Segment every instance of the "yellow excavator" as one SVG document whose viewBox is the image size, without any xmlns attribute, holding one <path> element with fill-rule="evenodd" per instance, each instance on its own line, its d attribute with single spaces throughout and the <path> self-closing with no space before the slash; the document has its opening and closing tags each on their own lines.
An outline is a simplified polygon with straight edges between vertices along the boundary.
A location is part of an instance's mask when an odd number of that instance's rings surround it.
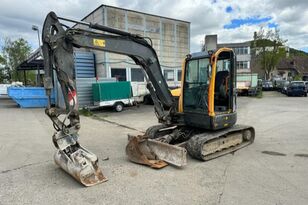
<svg viewBox="0 0 308 205">
<path fill-rule="evenodd" d="M 215 51 L 203 52 L 195 53 L 187 55 L 182 67 L 182 71 L 181 88 L 175 89 L 170 91 L 175 100 L 174 103 L 178 107 L 174 113 L 170 112 L 171 118 L 171 122 L 165 121 L 160 121 L 162 124 L 153 126 L 147 129 L 145 135 L 135 136 L 129 136 L 129 142 L 126 148 L 126 152 L 130 160 L 137 163 L 147 165 L 153 168 L 162 168 L 169 164 L 180 167 L 187 165 L 186 155 L 187 151 L 193 157 L 205 161 L 233 152 L 254 142 L 255 132 L 253 127 L 245 125 L 236 125 L 236 92 L 235 88 L 236 82 L 235 56 L 231 48 L 222 48 Z"/>
<path fill-rule="evenodd" d="M 236 82 L 235 56 L 233 51 L 228 48 L 223 48 L 213 51 L 195 53 L 187 55 L 182 67 L 182 84 L 179 93 L 178 103 L 173 97 L 163 76 L 159 60 L 150 39 L 126 32 L 97 24 L 82 22 L 60 17 L 51 11 L 44 21 L 42 36 L 45 74 L 44 85 L 49 101 L 53 87 L 53 78 L 57 78 L 63 93 L 66 109 L 55 108 L 49 104 L 45 112 L 52 121 L 56 131 L 52 139 L 57 150 L 54 157 L 56 163 L 77 180 L 86 186 L 91 186 L 107 180 L 98 165 L 98 159 L 95 154 L 80 145 L 78 132 L 80 128 L 80 123 L 77 103 L 73 52 L 73 48 L 85 48 L 127 55 L 144 70 L 147 86 L 154 103 L 154 111 L 160 124 L 148 128 L 145 134 L 136 136 L 129 136 L 126 152 L 129 160 L 136 163 L 147 165 L 153 168 L 161 168 L 170 164 L 180 167 L 187 165 L 186 156 L 188 152 L 191 156 L 203 160 L 209 160 L 237 150 L 252 143 L 255 136 L 254 127 L 243 125 L 236 125 L 236 93 L 235 86 Z M 77 25 L 83 25 L 86 29 L 66 26 L 63 21 L 73 22 Z M 52 76 L 54 70 L 57 76 Z"/>
</svg>

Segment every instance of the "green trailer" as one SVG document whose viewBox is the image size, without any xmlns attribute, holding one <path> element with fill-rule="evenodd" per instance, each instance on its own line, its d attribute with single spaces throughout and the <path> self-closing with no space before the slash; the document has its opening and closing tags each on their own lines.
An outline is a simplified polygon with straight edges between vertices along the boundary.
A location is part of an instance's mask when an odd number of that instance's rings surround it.
<svg viewBox="0 0 308 205">
<path fill-rule="evenodd" d="M 134 100 L 132 96 L 132 88 L 130 82 L 126 81 L 121 81 L 123 82 L 106 82 L 96 83 L 92 84 L 93 99 L 94 103 L 95 106 L 104 107 L 114 107 L 114 108 L 117 112 L 121 112 L 122 111 L 124 106 L 127 105 L 132 105 L 134 104 Z"/>
</svg>

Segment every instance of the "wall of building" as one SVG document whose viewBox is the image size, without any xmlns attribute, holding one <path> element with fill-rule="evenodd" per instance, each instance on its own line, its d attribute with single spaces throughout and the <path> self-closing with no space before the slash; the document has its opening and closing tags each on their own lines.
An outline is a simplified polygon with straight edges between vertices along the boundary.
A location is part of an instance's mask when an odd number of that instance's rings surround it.
<svg viewBox="0 0 308 205">
<path fill-rule="evenodd" d="M 237 72 L 240 73 L 250 73 L 252 72 L 251 65 L 251 53 L 250 42 L 245 42 L 243 43 L 234 43 L 222 44 L 218 44 L 218 46 L 219 48 L 224 47 L 232 48 L 236 55 L 237 65 Z"/>
<path fill-rule="evenodd" d="M 153 46 L 157 53 L 164 73 L 169 82 L 167 84 L 174 85 L 179 84 L 178 74 L 180 74 L 181 64 L 183 59 L 189 52 L 190 44 L 189 40 L 190 36 L 190 23 L 188 22 L 176 20 L 128 10 L 106 6 L 102 6 L 96 10 L 85 18 L 84 21 L 94 23 L 98 23 L 110 27 L 151 38 Z M 129 57 L 116 54 L 97 51 L 93 51 L 96 57 L 96 65 L 98 77 L 116 77 L 120 80 L 125 80 L 132 81 L 136 80 L 142 83 L 139 76 L 142 71 L 137 71 L 141 68 L 135 64 Z"/>
<path fill-rule="evenodd" d="M 282 80 L 290 80 L 290 76 L 291 77 L 293 73 L 289 70 L 275 70 L 271 72 L 270 77 L 273 78 L 273 77 L 280 78 Z"/>
</svg>

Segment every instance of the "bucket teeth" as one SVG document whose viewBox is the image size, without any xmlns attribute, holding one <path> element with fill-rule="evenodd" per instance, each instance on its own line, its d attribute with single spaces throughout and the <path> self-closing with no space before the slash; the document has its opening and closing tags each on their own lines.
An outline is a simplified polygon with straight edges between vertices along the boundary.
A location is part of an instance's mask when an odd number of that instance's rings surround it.
<svg viewBox="0 0 308 205">
<path fill-rule="evenodd" d="M 107 179 L 103 174 L 102 172 L 98 166 L 98 160 L 96 156 L 97 155 L 95 155 L 84 148 L 80 146 L 76 151 L 70 154 L 68 154 L 61 150 L 57 150 L 54 156 L 55 162 L 64 170 L 72 176 L 78 181 L 85 186 L 92 186 L 107 181 Z"/>
</svg>

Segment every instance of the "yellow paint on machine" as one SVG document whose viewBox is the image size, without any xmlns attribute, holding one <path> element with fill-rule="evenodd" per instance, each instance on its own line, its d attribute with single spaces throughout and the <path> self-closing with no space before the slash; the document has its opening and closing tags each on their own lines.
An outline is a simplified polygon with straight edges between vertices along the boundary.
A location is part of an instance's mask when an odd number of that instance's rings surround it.
<svg viewBox="0 0 308 205">
<path fill-rule="evenodd" d="M 186 71 L 186 59 L 184 59 L 182 63 L 182 71 L 181 82 L 181 86 L 179 96 L 178 107 L 178 111 L 181 113 L 183 113 L 183 96 L 182 96 L 184 84 L 184 78 Z"/>
<path fill-rule="evenodd" d="M 180 97 L 181 93 L 181 88 L 178 88 L 170 90 L 171 93 L 173 97 Z"/>
<path fill-rule="evenodd" d="M 229 48 L 221 48 L 217 50 L 211 57 L 212 72 L 211 79 L 209 87 L 208 102 L 208 110 L 209 116 L 213 117 L 215 116 L 214 105 L 214 98 L 215 88 L 215 84 L 217 61 L 220 53 L 225 52 L 229 52 L 233 50 Z"/>
<path fill-rule="evenodd" d="M 93 39 L 93 45 L 96 46 L 101 47 L 105 47 L 105 40 L 101 39 Z"/>
</svg>

